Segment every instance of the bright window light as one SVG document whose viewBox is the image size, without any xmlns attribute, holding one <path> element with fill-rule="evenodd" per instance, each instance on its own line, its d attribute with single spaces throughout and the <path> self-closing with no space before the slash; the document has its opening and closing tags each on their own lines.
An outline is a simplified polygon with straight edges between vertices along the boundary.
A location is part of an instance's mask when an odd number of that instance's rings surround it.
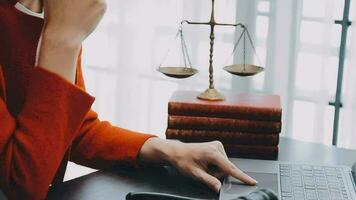
<svg viewBox="0 0 356 200">
<path fill-rule="evenodd" d="M 338 61 L 339 61 L 338 57 L 334 56 L 332 57 L 331 57 L 326 61 L 328 62 L 326 66 L 325 67 L 325 82 L 327 86 L 328 95 L 329 94 L 333 96 L 335 95 L 335 94 L 337 82 L 338 66 Z"/>
<path fill-rule="evenodd" d="M 321 82 L 323 61 L 321 56 L 315 54 L 303 53 L 299 53 L 298 60 L 296 76 L 296 88 L 300 90 L 309 91 L 319 91 Z"/>
<path fill-rule="evenodd" d="M 303 101 L 296 100 L 295 102 L 294 100 L 293 113 L 293 121 L 292 126 L 293 124 L 292 132 L 293 137 L 301 139 L 307 141 L 311 141 L 313 140 L 314 130 L 314 123 L 316 112 L 316 106 L 314 103 Z"/>
<path fill-rule="evenodd" d="M 312 17 L 321 18 L 325 16 L 326 4 L 326 0 L 306 0 L 304 1 L 303 2 L 303 16 L 306 17 Z"/>
<path fill-rule="evenodd" d="M 265 16 L 258 16 L 256 22 L 256 34 L 257 38 L 264 39 L 266 39 L 268 35 L 269 22 L 269 18 Z"/>
<path fill-rule="evenodd" d="M 259 2 L 258 5 L 258 10 L 259 12 L 263 12 L 265 13 L 270 11 L 270 3 L 269 1 L 265 1 L 263 0 Z"/>
<path fill-rule="evenodd" d="M 323 23 L 308 21 L 302 21 L 301 25 L 300 36 L 300 40 L 302 43 L 313 44 L 323 44 L 324 37 L 324 31 L 326 31 L 324 26 Z"/>
</svg>

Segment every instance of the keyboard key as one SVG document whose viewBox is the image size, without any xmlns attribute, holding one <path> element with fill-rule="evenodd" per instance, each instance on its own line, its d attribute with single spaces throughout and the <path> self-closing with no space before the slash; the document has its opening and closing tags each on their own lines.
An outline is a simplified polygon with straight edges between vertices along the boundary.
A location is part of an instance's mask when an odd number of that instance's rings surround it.
<svg viewBox="0 0 356 200">
<path fill-rule="evenodd" d="M 306 194 L 306 199 L 311 200 L 317 200 L 317 194 L 315 190 L 313 189 L 307 189 L 305 190 Z"/>
<path fill-rule="evenodd" d="M 338 183 L 331 183 L 333 182 L 330 183 L 329 181 L 328 186 L 329 188 L 334 189 L 339 189 L 339 187 Z"/>
<path fill-rule="evenodd" d="M 319 189 L 322 189 L 327 190 L 328 188 L 327 184 L 317 184 L 317 186 L 315 186 Z"/>
<path fill-rule="evenodd" d="M 281 176 L 290 177 L 292 175 L 289 173 L 281 172 L 280 174 Z"/>
<path fill-rule="evenodd" d="M 332 200 L 342 200 L 343 199 L 341 194 L 340 191 L 330 191 L 330 196 Z"/>
<path fill-rule="evenodd" d="M 308 177 L 314 177 L 314 176 L 313 172 L 305 171 L 303 172 L 303 176 Z"/>
<path fill-rule="evenodd" d="M 292 170 L 297 170 L 297 171 L 301 170 L 301 166 L 299 165 L 292 165 Z"/>
<path fill-rule="evenodd" d="M 281 191 L 283 192 L 287 192 L 291 193 L 292 191 L 292 186 L 291 181 L 289 177 L 281 176 L 280 179 L 281 177 L 280 181 L 281 179 Z"/>
<path fill-rule="evenodd" d="M 305 200 L 304 196 L 303 198 L 295 197 L 294 197 L 294 200 Z"/>
<path fill-rule="evenodd" d="M 280 196 L 285 197 L 292 197 L 293 195 L 293 193 L 286 192 L 282 192 L 282 195 Z"/>
<path fill-rule="evenodd" d="M 327 185 L 327 181 L 325 180 L 317 180 L 315 181 L 316 185 Z"/>
<path fill-rule="evenodd" d="M 322 172 L 314 172 L 314 176 L 317 177 L 325 177 L 325 174 Z"/>
<path fill-rule="evenodd" d="M 327 166 L 323 168 L 325 169 L 323 170 L 327 171 L 331 171 L 335 172 L 336 171 L 335 167 L 331 167 Z"/>
<path fill-rule="evenodd" d="M 303 187 L 303 184 L 301 180 L 299 181 L 293 181 L 293 186 L 296 187 Z"/>
<path fill-rule="evenodd" d="M 295 199 L 305 199 L 305 194 L 303 193 L 297 193 L 293 195 Z"/>
<path fill-rule="evenodd" d="M 314 188 L 315 186 L 314 178 L 312 177 L 304 177 L 304 186 L 307 188 L 312 188 L 310 187 Z"/>
<path fill-rule="evenodd" d="M 294 200 L 294 198 L 292 197 L 282 197 L 282 200 Z"/>
<path fill-rule="evenodd" d="M 318 190 L 318 195 L 319 199 L 330 199 L 329 196 L 330 198 L 330 194 L 328 190 Z"/>
<path fill-rule="evenodd" d="M 279 167 L 282 168 L 291 168 L 291 165 L 289 164 L 279 164 Z"/>
<path fill-rule="evenodd" d="M 303 165 L 302 168 L 303 170 L 308 171 L 313 171 L 313 167 L 309 165 Z"/>
</svg>

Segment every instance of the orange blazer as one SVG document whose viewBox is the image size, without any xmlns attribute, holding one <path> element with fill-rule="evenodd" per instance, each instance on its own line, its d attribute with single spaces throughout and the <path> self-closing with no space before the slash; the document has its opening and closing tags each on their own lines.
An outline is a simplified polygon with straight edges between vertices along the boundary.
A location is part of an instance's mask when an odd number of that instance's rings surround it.
<svg viewBox="0 0 356 200">
<path fill-rule="evenodd" d="M 96 113 L 90 109 L 94 98 L 85 92 L 79 55 L 76 80 L 76 85 L 71 84 L 56 74 L 34 66 L 36 50 L 43 23 L 42 19 L 36 18 L 22 13 L 14 8 L 13 3 L 0 0 L 0 187 L 10 199 L 42 199 L 46 198 L 49 187 L 69 147 L 71 146 L 70 160 L 79 164 L 95 168 L 107 168 L 118 164 L 135 165 L 138 154 L 145 141 L 152 136 L 138 133 L 112 126 L 107 122 L 100 121 Z"/>
</svg>

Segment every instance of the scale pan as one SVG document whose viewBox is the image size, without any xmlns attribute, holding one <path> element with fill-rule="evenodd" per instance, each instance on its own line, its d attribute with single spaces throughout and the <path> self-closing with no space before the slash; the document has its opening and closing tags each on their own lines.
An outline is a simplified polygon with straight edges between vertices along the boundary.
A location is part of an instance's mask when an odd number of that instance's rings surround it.
<svg viewBox="0 0 356 200">
<path fill-rule="evenodd" d="M 187 78 L 196 74 L 197 72 L 198 74 L 198 70 L 192 68 L 184 67 L 161 67 L 157 70 L 160 72 L 169 77 L 176 78 Z"/>
<path fill-rule="evenodd" d="M 233 64 L 235 65 L 231 65 L 224 67 L 224 70 L 232 74 L 239 76 L 244 76 L 244 77 L 248 76 L 252 76 L 257 74 L 265 70 L 264 69 L 264 68 L 259 66 L 248 64 Z"/>
</svg>

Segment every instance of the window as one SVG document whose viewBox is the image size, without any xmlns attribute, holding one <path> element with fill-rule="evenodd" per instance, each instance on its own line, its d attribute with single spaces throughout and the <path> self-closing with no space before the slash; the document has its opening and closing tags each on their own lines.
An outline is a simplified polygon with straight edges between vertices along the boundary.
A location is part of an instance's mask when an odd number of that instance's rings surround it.
<svg viewBox="0 0 356 200">
<path fill-rule="evenodd" d="M 317 141 L 328 144 L 332 142 L 333 127 L 334 115 L 333 107 L 327 106 L 327 102 L 334 102 L 337 82 L 339 55 L 339 50 L 341 34 L 341 26 L 334 24 L 334 20 L 338 20 L 342 19 L 343 7 L 343 1 L 334 2 L 332 3 L 322 0 L 306 0 L 300 1 L 302 10 L 299 20 L 299 41 L 296 43 L 298 48 L 296 52 L 297 60 L 296 64 L 295 91 L 294 97 L 298 103 L 294 102 L 293 111 L 293 124 L 292 133 L 293 137 L 304 139 L 310 141 Z M 319 115 L 324 117 L 317 117 L 318 122 L 313 121 L 316 126 L 301 126 L 310 122 L 309 116 L 315 116 L 315 109 Z M 322 130 L 322 136 L 309 137 L 301 134 L 306 133 L 316 133 Z"/>
<path fill-rule="evenodd" d="M 299 139 L 330 144 L 332 140 L 334 116 L 334 107 L 329 105 L 335 98 L 339 60 L 339 48 L 341 39 L 341 26 L 334 23 L 335 20 L 339 20 L 343 18 L 344 1 L 311 0 L 293 1 L 257 0 L 253 1 L 245 1 L 238 11 L 244 13 L 244 17 L 240 17 L 240 21 L 247 22 L 252 30 L 258 56 L 265 67 L 265 72 L 254 77 L 243 80 L 235 80 L 233 84 L 236 90 L 249 92 L 276 93 L 282 96 L 283 110 L 283 134 Z M 251 62 L 258 63 L 258 59 L 255 57 Z M 236 61 L 241 60 L 241 56 L 236 56 Z M 245 8 L 249 12 L 244 12 Z"/>
</svg>

